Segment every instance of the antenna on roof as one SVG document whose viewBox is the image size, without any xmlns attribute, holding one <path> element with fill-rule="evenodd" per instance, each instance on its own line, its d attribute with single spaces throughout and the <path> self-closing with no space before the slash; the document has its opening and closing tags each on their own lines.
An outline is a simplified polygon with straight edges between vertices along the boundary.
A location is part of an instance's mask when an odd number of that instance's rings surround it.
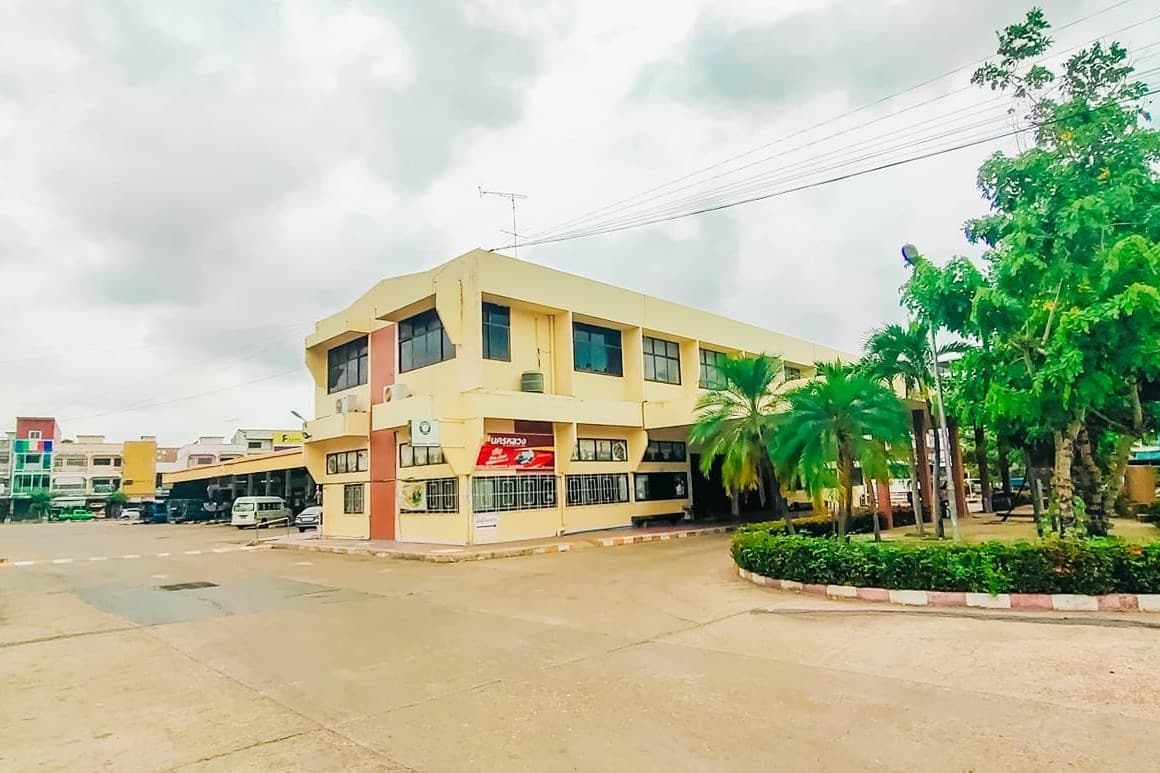
<svg viewBox="0 0 1160 773">
<path fill-rule="evenodd" d="M 512 228 L 510 232 L 504 231 L 502 232 L 511 234 L 513 239 L 512 245 L 513 256 L 518 256 L 518 241 L 520 237 L 517 231 L 516 204 L 516 199 L 527 199 L 526 195 L 515 193 L 484 190 L 482 186 L 478 186 L 479 194 L 482 199 L 485 196 L 494 196 L 510 200 L 512 211 Z"/>
</svg>

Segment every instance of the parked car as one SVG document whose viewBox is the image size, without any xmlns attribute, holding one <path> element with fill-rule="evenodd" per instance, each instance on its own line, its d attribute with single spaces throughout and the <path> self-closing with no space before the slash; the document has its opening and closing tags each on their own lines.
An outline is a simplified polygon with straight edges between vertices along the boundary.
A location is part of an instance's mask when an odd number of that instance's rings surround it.
<svg viewBox="0 0 1160 773">
<path fill-rule="evenodd" d="M 294 524 L 300 532 L 304 532 L 308 529 L 320 529 L 323 517 L 322 507 L 317 505 L 313 505 L 305 508 L 295 517 Z"/>
<path fill-rule="evenodd" d="M 73 508 L 62 512 L 56 517 L 60 520 L 65 521 L 84 521 L 93 520 L 95 517 L 91 511 L 84 508 Z"/>
<path fill-rule="evenodd" d="M 141 510 L 137 508 L 125 508 L 120 511 L 120 518 L 126 520 L 139 520 L 141 517 Z"/>
<path fill-rule="evenodd" d="M 267 496 L 244 496 L 235 500 L 231 509 L 231 525 L 241 528 L 252 527 L 258 528 L 273 525 L 288 525 L 293 519 L 289 508 L 281 497 Z"/>
</svg>

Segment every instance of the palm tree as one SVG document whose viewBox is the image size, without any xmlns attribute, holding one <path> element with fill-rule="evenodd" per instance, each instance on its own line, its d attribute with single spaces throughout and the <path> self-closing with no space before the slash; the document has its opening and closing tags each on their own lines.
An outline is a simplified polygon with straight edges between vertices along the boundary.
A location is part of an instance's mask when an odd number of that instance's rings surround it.
<svg viewBox="0 0 1160 773">
<path fill-rule="evenodd" d="M 929 329 L 924 323 L 912 321 L 906 325 L 892 324 L 873 330 L 864 345 L 865 354 L 859 368 L 871 378 L 889 384 L 901 379 L 905 393 L 926 402 L 928 415 L 933 415 L 930 406 L 932 384 L 932 366 L 929 342 Z M 923 505 L 924 493 L 919 485 L 914 445 L 908 440 L 911 487 L 919 535 L 924 535 Z M 939 355 L 962 351 L 962 344 L 954 343 L 939 348 Z M 941 525 L 937 504 L 931 504 L 931 511 L 936 523 Z M 936 446 L 935 466 L 937 471 L 940 462 Z M 923 442 L 922 438 L 914 437 L 914 443 Z"/>
<path fill-rule="evenodd" d="M 766 501 L 766 483 L 770 486 L 775 511 L 785 518 L 787 531 L 793 534 L 793 528 L 768 451 L 775 438 L 779 422 L 778 409 L 784 398 L 774 390 L 784 373 L 781 358 L 769 355 L 728 357 L 717 365 L 721 383 L 698 398 L 695 410 L 695 421 L 690 431 L 690 441 L 701 449 L 700 470 L 708 476 L 717 458 L 721 459 L 723 483 L 732 500 L 733 515 L 739 515 L 739 496 L 742 491 L 757 489 L 764 508 Z"/>
<path fill-rule="evenodd" d="M 769 449 L 776 469 L 784 475 L 791 470 L 799 473 L 813 497 L 818 498 L 822 489 L 831 481 L 836 469 L 840 500 L 838 537 L 844 537 L 853 505 L 853 473 L 856 462 L 866 471 L 880 472 L 886 466 L 888 445 L 902 442 L 909 432 L 906 411 L 900 400 L 886 387 L 861 373 L 855 367 L 838 362 L 816 364 L 819 378 L 790 392 L 787 397 L 788 408 L 776 442 Z M 879 539 L 877 519 L 875 514 L 875 538 Z"/>
<path fill-rule="evenodd" d="M 120 489 L 109 494 L 106 500 L 106 516 L 113 519 L 119 518 L 125 504 L 128 503 L 128 496 Z"/>
</svg>

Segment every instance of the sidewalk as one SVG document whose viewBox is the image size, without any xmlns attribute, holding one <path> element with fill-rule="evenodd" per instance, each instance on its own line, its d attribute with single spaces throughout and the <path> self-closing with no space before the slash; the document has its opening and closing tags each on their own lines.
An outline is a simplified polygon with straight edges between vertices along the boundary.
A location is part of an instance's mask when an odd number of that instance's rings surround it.
<svg viewBox="0 0 1160 773">
<path fill-rule="evenodd" d="M 466 546 L 455 546 L 382 540 L 364 540 L 333 538 L 319 538 L 312 534 L 290 535 L 263 542 L 275 549 L 285 549 L 425 561 L 436 563 L 448 563 L 566 552 L 574 550 L 680 539 L 703 535 L 728 533 L 734 529 L 733 525 L 694 527 L 657 527 L 612 529 L 551 538 L 513 542 Z"/>
</svg>

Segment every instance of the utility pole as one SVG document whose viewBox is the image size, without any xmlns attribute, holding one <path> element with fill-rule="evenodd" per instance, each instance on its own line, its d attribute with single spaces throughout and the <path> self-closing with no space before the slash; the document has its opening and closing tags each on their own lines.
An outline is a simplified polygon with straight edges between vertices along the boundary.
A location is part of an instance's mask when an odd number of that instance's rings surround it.
<svg viewBox="0 0 1160 773">
<path fill-rule="evenodd" d="M 511 234 L 513 240 L 512 244 L 513 256 L 518 256 L 518 240 L 519 238 L 517 226 L 516 203 L 517 199 L 527 199 L 526 195 L 515 193 L 484 190 L 481 185 L 477 187 L 481 198 L 485 196 L 494 196 L 507 199 L 511 202 L 512 216 L 512 227 L 511 232 L 505 232 Z"/>
</svg>

